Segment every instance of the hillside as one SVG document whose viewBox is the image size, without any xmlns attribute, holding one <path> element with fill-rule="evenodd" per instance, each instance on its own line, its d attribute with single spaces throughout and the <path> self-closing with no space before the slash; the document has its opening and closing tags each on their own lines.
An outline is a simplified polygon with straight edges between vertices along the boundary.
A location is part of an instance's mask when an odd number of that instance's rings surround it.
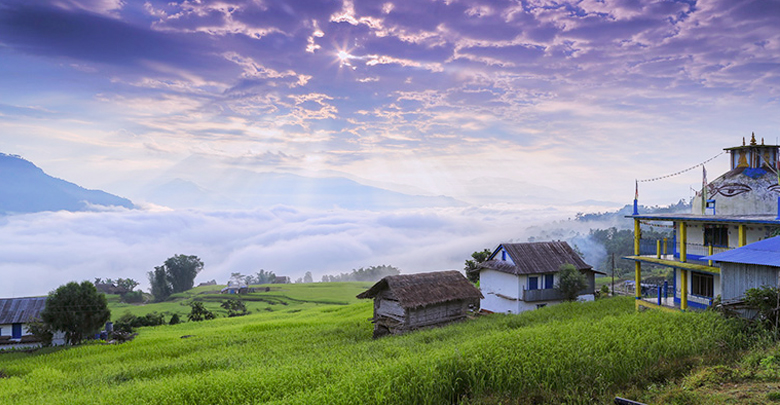
<svg viewBox="0 0 780 405">
<path fill-rule="evenodd" d="M 138 338 L 122 345 L 87 345 L 69 349 L 0 355 L 0 389 L 0 403 L 34 404 L 105 403 L 106 397 L 115 403 L 154 404 L 162 403 L 375 404 L 447 404 L 460 401 L 473 404 L 514 403 L 610 403 L 614 394 L 644 389 L 652 384 L 681 375 L 693 365 L 706 364 L 738 349 L 744 342 L 737 338 L 737 325 L 712 313 L 634 312 L 633 299 L 614 298 L 588 303 L 562 304 L 519 315 L 491 315 L 449 326 L 376 340 L 371 339 L 371 301 L 353 303 L 356 284 L 344 284 L 342 305 L 307 302 L 240 317 L 141 329 Z M 280 292 L 289 297 L 320 295 L 320 299 L 336 298 L 336 284 L 317 283 L 309 285 L 290 285 Z"/>
<path fill-rule="evenodd" d="M 83 211 L 88 209 L 89 205 L 114 206 L 133 208 L 133 203 L 129 200 L 98 190 L 88 190 L 70 182 L 49 176 L 31 162 L 17 156 L 0 153 L 0 214 L 41 212 L 42 211 Z"/>
</svg>

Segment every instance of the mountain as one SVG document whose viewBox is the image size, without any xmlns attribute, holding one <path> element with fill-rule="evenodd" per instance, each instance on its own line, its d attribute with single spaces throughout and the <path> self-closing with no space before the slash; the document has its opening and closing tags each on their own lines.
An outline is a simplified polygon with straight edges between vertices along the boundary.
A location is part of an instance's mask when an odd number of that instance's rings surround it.
<svg viewBox="0 0 780 405">
<path fill-rule="evenodd" d="M 222 172 L 217 182 L 209 182 L 204 178 L 200 179 L 205 185 L 177 177 L 167 181 L 158 181 L 143 192 L 143 197 L 150 202 L 175 208 L 207 208 L 211 209 L 264 207 L 279 205 L 314 208 L 377 209 L 463 206 L 467 204 L 447 196 L 433 196 L 411 195 L 364 185 L 345 178 L 335 177 L 318 178 L 301 176 L 294 174 L 269 172 L 261 173 L 234 169 Z"/>
<path fill-rule="evenodd" d="M 46 211 L 88 211 L 90 205 L 117 206 L 128 208 L 134 208 L 132 201 L 98 190 L 89 190 L 72 183 L 49 176 L 32 163 L 18 156 L 0 153 L 0 214 L 23 213 Z"/>
</svg>

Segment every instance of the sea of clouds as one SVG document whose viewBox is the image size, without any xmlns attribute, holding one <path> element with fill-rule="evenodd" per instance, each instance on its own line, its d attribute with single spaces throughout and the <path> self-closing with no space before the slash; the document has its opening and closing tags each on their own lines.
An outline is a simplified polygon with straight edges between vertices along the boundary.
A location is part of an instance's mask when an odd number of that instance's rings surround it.
<svg viewBox="0 0 780 405">
<path fill-rule="evenodd" d="M 108 210 L 85 212 L 48 212 L 0 217 L 0 274 L 4 275 L 0 288 L 0 297 L 43 296 L 63 283 L 101 278 L 132 278 L 142 283 L 141 288 L 148 290 L 147 272 L 174 254 L 198 255 L 206 266 L 196 279 L 196 283 L 216 279 L 218 283 L 226 283 L 232 272 L 251 274 L 262 269 L 297 279 L 310 270 L 316 282 L 325 274 L 336 274 L 358 268 L 384 264 L 396 266 L 406 273 L 463 268 L 463 263 L 475 250 L 492 249 L 504 241 L 526 241 L 535 230 L 544 228 L 544 224 L 571 218 L 580 207 L 556 207 L 495 205 L 480 207 L 406 210 L 387 212 L 344 210 L 305 210 L 281 206 L 265 209 L 234 211 L 171 210 L 166 209 Z"/>
</svg>

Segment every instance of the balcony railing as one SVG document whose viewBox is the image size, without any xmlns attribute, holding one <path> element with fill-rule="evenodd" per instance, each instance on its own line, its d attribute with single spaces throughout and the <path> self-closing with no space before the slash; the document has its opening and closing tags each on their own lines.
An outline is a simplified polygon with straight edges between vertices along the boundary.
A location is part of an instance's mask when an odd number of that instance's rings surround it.
<svg viewBox="0 0 780 405">
<path fill-rule="evenodd" d="M 530 302 L 562 300 L 566 298 L 556 289 L 538 289 L 536 290 L 523 290 L 523 301 Z M 595 292 L 591 289 L 587 288 L 577 293 L 579 294 L 577 295 L 592 294 Z"/>
<path fill-rule="evenodd" d="M 640 255 L 659 255 L 659 245 L 658 240 L 646 239 L 642 239 L 640 242 Z M 700 244 L 690 243 L 686 243 L 686 251 L 687 255 L 700 256 L 705 256 L 709 255 L 709 246 Z M 662 239 L 660 242 L 660 255 L 679 255 L 679 246 L 675 244 L 672 238 L 666 240 L 666 245 Z M 719 247 L 715 246 L 712 253 L 714 254 L 733 249 L 728 247 Z M 666 249 L 664 251 L 664 245 Z"/>
</svg>

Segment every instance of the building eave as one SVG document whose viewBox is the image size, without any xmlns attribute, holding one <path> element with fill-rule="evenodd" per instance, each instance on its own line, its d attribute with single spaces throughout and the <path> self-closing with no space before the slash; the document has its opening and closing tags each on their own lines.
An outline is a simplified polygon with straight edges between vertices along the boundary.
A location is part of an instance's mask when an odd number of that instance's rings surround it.
<svg viewBox="0 0 780 405">
<path fill-rule="evenodd" d="M 674 214 L 645 214 L 643 215 L 634 215 L 626 216 L 626 218 L 654 221 L 678 221 L 682 222 L 721 223 L 748 224 L 760 224 L 780 226 L 780 222 L 775 215 L 735 215 L 731 216 L 715 215 Z"/>
</svg>

